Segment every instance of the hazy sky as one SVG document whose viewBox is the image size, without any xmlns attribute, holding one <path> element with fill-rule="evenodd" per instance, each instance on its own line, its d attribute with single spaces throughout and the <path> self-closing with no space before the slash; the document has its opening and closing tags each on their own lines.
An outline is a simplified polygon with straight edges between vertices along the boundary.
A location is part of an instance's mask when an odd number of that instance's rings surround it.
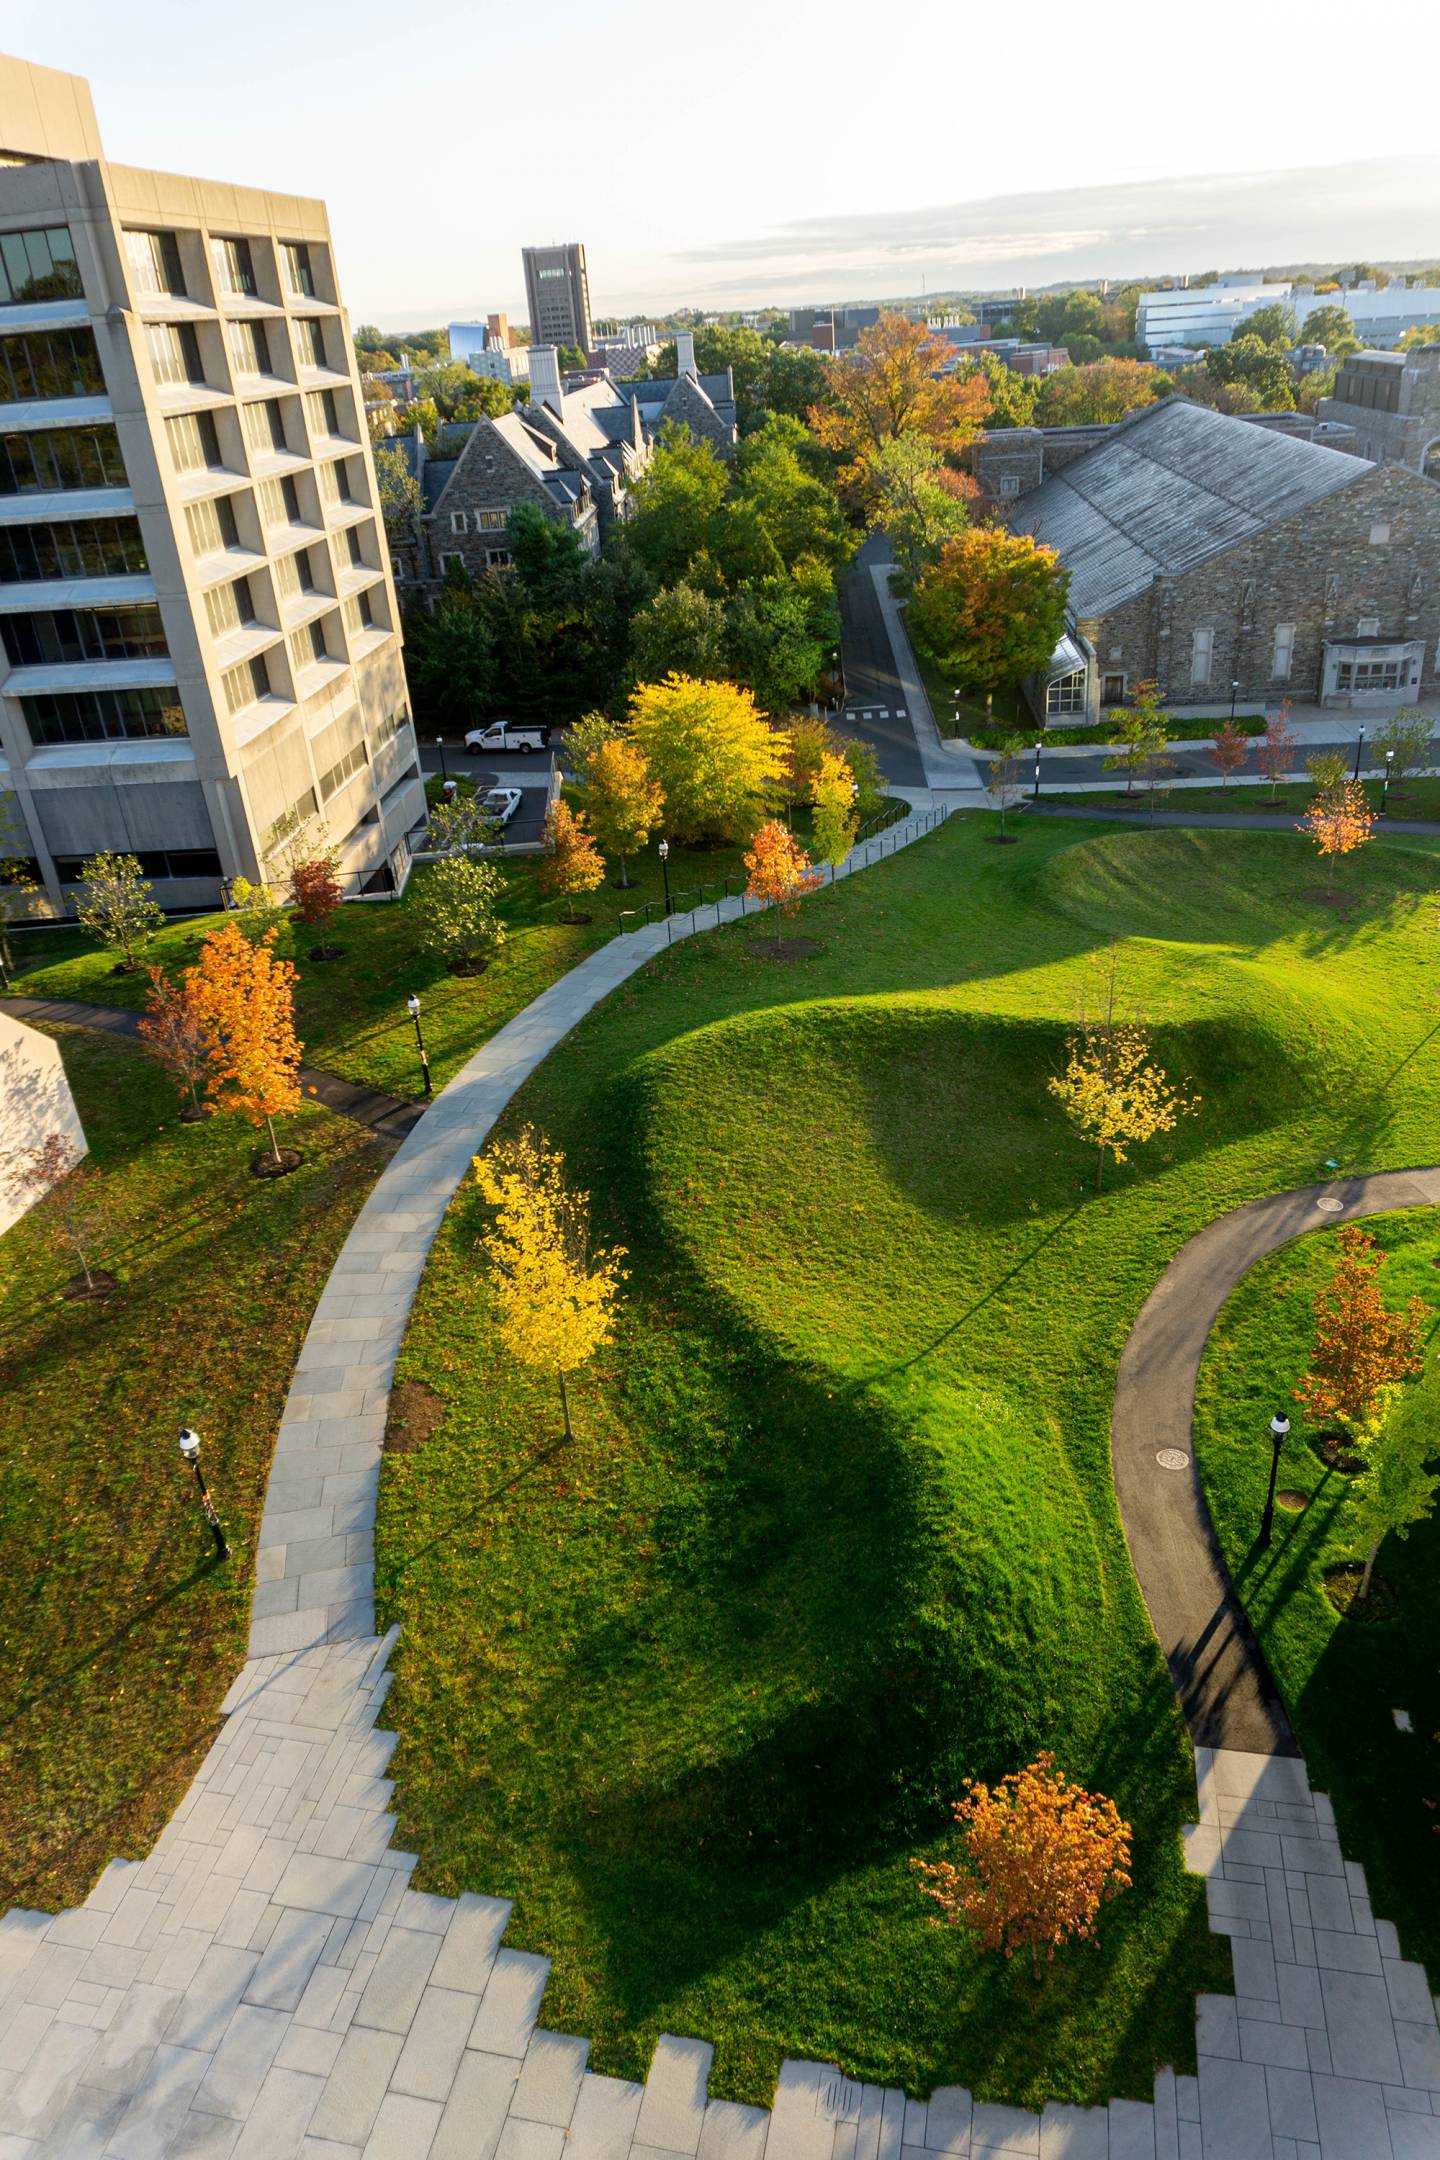
<svg viewBox="0 0 1440 2160">
<path fill-rule="evenodd" d="M 523 319 L 522 243 L 583 239 L 595 311 L 859 298 L 931 289 L 1353 256 L 1440 258 L 1440 157 L 1413 154 L 1440 57 L 1440 15 L 1418 1 L 1403 13 L 1403 74 L 1369 86 L 1347 81 L 1355 7 L 1314 0 L 1298 14 L 1246 0 L 1216 0 L 1169 15 L 1146 0 L 1026 0 L 1024 7 L 870 0 L 547 0 L 436 0 L 407 11 L 386 0 L 257 0 L 213 18 L 200 0 L 5 0 L 0 29 L 6 50 L 90 77 L 107 153 L 112 159 L 324 197 L 328 203 L 351 317 L 398 330 L 502 308 Z"/>
</svg>

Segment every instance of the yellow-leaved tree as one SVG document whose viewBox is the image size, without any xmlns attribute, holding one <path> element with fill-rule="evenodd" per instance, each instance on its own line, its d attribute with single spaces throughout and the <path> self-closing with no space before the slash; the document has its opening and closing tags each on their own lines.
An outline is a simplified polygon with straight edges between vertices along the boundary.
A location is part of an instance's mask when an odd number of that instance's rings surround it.
<svg viewBox="0 0 1440 2160">
<path fill-rule="evenodd" d="M 644 752 L 650 774 L 662 790 L 669 838 L 693 842 L 710 837 L 740 842 L 749 840 L 779 797 L 786 772 L 788 741 L 784 731 L 769 727 L 750 692 L 729 681 L 698 680 L 672 672 L 663 682 L 642 684 L 631 694 L 627 737 Z"/>
<path fill-rule="evenodd" d="M 1127 1150 L 1175 1127 L 1179 1117 L 1198 1111 L 1199 1098 L 1171 1085 L 1162 1067 L 1152 1058 L 1150 1032 L 1140 1023 L 1115 1018 L 1116 971 L 1113 962 L 1107 980 L 1105 1010 L 1095 1019 L 1081 1009 L 1076 1033 L 1068 1039 L 1066 1069 L 1048 1080 L 1048 1090 L 1060 1100 L 1075 1131 L 1098 1147 L 1096 1190 L 1100 1190 L 1107 1151 L 1118 1164 L 1128 1159 Z"/>
<path fill-rule="evenodd" d="M 573 1439 L 566 1376 L 586 1364 L 612 1336 L 620 1284 L 625 1278 L 623 1246 L 595 1252 L 590 1249 L 589 1194 L 566 1186 L 564 1156 L 527 1125 L 513 1140 L 499 1142 L 472 1163 L 476 1185 L 495 1212 L 480 1241 L 489 1261 L 500 1315 L 499 1330 L 504 1349 L 520 1364 L 558 1377 L 567 1439 Z"/>
<path fill-rule="evenodd" d="M 811 798 L 814 806 L 813 829 L 816 859 L 838 867 L 845 860 L 854 844 L 859 822 L 857 808 L 858 786 L 854 773 L 844 756 L 826 749 L 821 752 L 817 769 L 811 783 Z"/>
</svg>

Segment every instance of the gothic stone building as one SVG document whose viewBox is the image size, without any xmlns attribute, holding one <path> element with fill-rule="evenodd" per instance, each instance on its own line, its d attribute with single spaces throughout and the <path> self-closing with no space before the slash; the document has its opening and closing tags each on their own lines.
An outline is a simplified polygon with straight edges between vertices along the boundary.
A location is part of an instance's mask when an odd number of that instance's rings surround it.
<svg viewBox="0 0 1440 2160">
<path fill-rule="evenodd" d="M 455 561 L 474 577 L 509 564 L 509 515 L 521 504 L 531 504 L 552 519 L 572 525 L 588 552 L 598 553 L 603 537 L 629 514 L 629 486 L 650 461 L 657 432 L 666 423 L 685 424 L 697 440 L 710 442 L 722 457 L 733 457 L 737 433 L 731 372 L 702 376 L 695 369 L 692 337 L 681 334 L 676 377 L 618 385 L 606 375 L 575 388 L 564 388 L 553 349 L 531 348 L 531 402 L 522 409 L 477 423 L 453 459 L 425 459 L 418 475 L 426 500 L 412 549 L 396 549 L 397 573 L 403 583 L 433 592 Z"/>
<path fill-rule="evenodd" d="M 1029 686 L 1036 709 L 1052 722 L 1094 720 L 1151 678 L 1170 707 L 1257 711 L 1287 698 L 1339 708 L 1393 708 L 1436 693 L 1440 608 L 1440 485 L 1396 463 L 1380 463 L 1170 398 L 1064 449 L 1073 453 L 1055 472 L 1039 470 L 1031 446 L 992 435 L 976 460 L 980 472 L 992 444 L 999 464 L 982 481 L 1017 529 L 1056 549 L 1070 575 L 1068 628 L 1048 668 Z"/>
</svg>

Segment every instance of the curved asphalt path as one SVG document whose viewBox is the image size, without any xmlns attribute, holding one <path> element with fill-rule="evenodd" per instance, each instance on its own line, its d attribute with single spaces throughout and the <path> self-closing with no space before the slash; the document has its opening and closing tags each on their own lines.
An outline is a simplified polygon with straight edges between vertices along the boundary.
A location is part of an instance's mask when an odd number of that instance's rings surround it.
<svg viewBox="0 0 1440 2160">
<path fill-rule="evenodd" d="M 1135 1321 L 1119 1366 L 1112 1420 L 1112 1472 L 1131 1560 L 1195 1744 L 1259 1754 L 1298 1756 L 1299 1750 L 1276 1687 L 1224 1565 L 1194 1462 L 1193 1413 L 1199 1368 L 1208 1339 L 1226 1298 L 1256 1261 L 1308 1231 L 1366 1215 L 1419 1205 L 1440 1205 L 1440 1167 L 1381 1173 L 1271 1195 L 1233 1210 L 1190 1239 L 1167 1268 Z M 1155 1458 L 1161 1449 L 1178 1449 L 1190 1459 L 1182 1471 L 1162 1469 Z M 1341 1201 L 1340 1210 L 1321 1211 L 1321 1198 Z M 1269 1446 L 1267 1433 L 1255 1435 L 1257 1450 Z"/>
</svg>

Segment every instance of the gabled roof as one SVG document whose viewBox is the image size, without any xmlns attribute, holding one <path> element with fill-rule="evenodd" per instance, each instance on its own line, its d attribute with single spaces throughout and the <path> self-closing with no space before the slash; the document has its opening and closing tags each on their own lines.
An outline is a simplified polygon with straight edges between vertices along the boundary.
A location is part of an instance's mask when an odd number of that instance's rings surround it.
<svg viewBox="0 0 1440 2160">
<path fill-rule="evenodd" d="M 1102 616 L 1162 575 L 1179 573 L 1296 513 L 1375 469 L 1370 462 L 1316 443 L 1262 429 L 1177 397 L 1144 409 L 1118 425 L 1103 442 L 1048 479 L 1016 507 L 1011 524 L 1058 551 L 1071 577 L 1068 608 L 1075 619 Z"/>
</svg>

